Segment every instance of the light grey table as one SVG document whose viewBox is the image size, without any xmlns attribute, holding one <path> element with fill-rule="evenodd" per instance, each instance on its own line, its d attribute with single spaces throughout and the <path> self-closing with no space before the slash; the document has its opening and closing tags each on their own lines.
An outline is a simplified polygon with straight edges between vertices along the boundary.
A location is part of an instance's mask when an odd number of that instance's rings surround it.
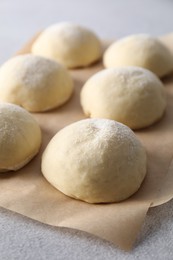
<svg viewBox="0 0 173 260">
<path fill-rule="evenodd" d="M 91 28 L 96 31 L 101 38 L 110 39 L 121 37 L 133 33 L 149 33 L 154 35 L 158 35 L 173 32 L 173 0 L 82 0 L 0 0 L 0 63 L 2 63 L 12 55 L 17 50 L 37 31 L 53 23 L 61 21 L 71 21 L 76 22 Z M 173 259 L 173 200 L 165 205 L 149 210 L 145 223 L 140 233 L 134 250 L 129 253 L 125 253 L 117 249 L 114 245 L 110 243 L 80 231 L 63 228 L 54 228 L 32 220 L 15 213 L 0 208 L 0 260 L 19 260 L 32 259 L 36 260 L 43 259 L 76 259 L 84 260 L 91 259 L 120 259 L 171 260 Z"/>
</svg>

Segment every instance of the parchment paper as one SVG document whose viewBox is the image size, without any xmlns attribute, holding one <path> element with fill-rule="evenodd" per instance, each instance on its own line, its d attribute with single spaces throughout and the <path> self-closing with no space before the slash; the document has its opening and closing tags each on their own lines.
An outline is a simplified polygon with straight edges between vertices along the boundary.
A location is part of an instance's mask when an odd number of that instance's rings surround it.
<svg viewBox="0 0 173 260">
<path fill-rule="evenodd" d="M 51 186 L 44 178 L 41 173 L 40 168 L 41 155 L 46 146 L 55 133 L 65 126 L 73 122 L 84 118 L 84 117 L 79 101 L 79 96 L 80 90 L 85 81 L 92 75 L 103 68 L 102 63 L 100 62 L 86 69 L 78 69 L 70 71 L 75 83 L 75 92 L 69 102 L 60 108 L 44 113 L 35 113 L 33 115 L 39 123 L 41 127 L 43 136 L 43 143 L 40 152 L 27 166 L 16 172 L 6 173 L 0 176 L 0 206 L 14 211 L 44 223 L 56 226 L 60 226 L 78 229 L 88 232 L 107 240 L 111 241 L 124 250 L 130 250 L 132 247 L 143 222 L 149 207 L 160 205 L 170 200 L 173 196 L 173 100 L 173 75 L 164 79 L 167 96 L 168 105 L 164 116 L 161 121 L 148 128 L 135 132 L 140 139 L 147 150 L 148 160 L 148 167 L 147 176 L 142 186 L 138 192 L 126 201 L 119 203 L 95 205 L 90 204 L 69 198 Z M 21 49 L 19 53 L 26 53 L 30 51 L 30 47 L 34 39 Z"/>
</svg>

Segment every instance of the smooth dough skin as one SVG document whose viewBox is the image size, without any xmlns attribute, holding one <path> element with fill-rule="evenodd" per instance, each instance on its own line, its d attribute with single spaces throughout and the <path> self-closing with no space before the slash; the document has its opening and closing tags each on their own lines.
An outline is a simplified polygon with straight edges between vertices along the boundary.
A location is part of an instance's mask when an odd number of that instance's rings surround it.
<svg viewBox="0 0 173 260">
<path fill-rule="evenodd" d="M 31 54 L 17 56 L 7 61 L 0 69 L 0 101 L 3 101 L 16 104 L 22 106 L 27 110 L 33 112 L 40 112 L 49 110 L 59 106 L 65 103 L 70 97 L 73 91 L 73 82 L 71 77 L 66 69 L 56 62 L 52 60 L 38 56 L 35 56 Z"/>
<path fill-rule="evenodd" d="M 167 47 L 158 40 L 148 35 L 142 34 L 134 35 L 123 38 L 110 45 L 104 54 L 103 61 L 106 68 L 120 67 L 125 66 L 137 66 L 145 68 L 150 70 L 158 76 L 162 77 L 170 73 L 173 69 L 173 57 L 171 53 Z"/>
<path fill-rule="evenodd" d="M 118 121 L 128 126 L 133 129 L 137 129 L 149 126 L 160 119 L 165 111 L 166 101 L 164 87 L 161 81 L 151 72 L 145 69 L 137 67 L 123 67 L 121 68 L 116 68 L 106 69 L 92 76 L 84 85 L 81 92 L 81 104 L 85 114 L 93 118 L 106 118 Z"/>
<path fill-rule="evenodd" d="M 101 203 L 118 202 L 126 199 L 138 190 L 146 174 L 146 153 L 140 142 L 132 131 L 126 126 L 113 120 L 103 119 L 85 119 L 72 124 L 59 131 L 53 138 L 48 145 L 43 154 L 42 161 L 42 171 L 45 178 L 56 188 L 65 194 L 71 197 L 91 203 Z"/>
<path fill-rule="evenodd" d="M 17 170 L 21 168 L 25 165 L 38 153 L 41 143 L 41 132 L 40 128 L 38 124 L 30 114 L 25 110 L 17 105 L 6 103 L 1 102 L 0 105 L 0 172 L 4 172 L 13 170 L 13 171 Z"/>
<path fill-rule="evenodd" d="M 54 59 L 68 68 L 84 67 L 87 66 L 101 58 L 102 53 L 101 49 L 101 43 L 97 36 L 91 31 L 81 26 L 71 23 L 66 22 L 53 25 L 44 30 L 38 38 L 34 43 L 32 47 L 32 53 Z"/>
</svg>

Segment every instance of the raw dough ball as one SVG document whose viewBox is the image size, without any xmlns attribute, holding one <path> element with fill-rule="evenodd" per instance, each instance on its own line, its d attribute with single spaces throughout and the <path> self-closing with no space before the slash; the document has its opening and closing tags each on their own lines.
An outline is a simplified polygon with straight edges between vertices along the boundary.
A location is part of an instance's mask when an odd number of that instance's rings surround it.
<svg viewBox="0 0 173 260">
<path fill-rule="evenodd" d="M 48 145 L 43 155 L 42 162 L 42 172 L 46 179 L 56 188 L 68 196 L 91 203 L 116 202 L 126 199 L 138 190 L 146 174 L 146 154 L 144 149 L 140 142 L 132 131 L 126 126 L 113 120 L 101 119 L 85 119 L 72 124 L 63 129 L 55 135 Z"/>
<path fill-rule="evenodd" d="M 86 115 L 95 118 L 106 118 L 115 120 L 125 124 L 133 129 L 139 129 L 151 125 L 162 117 L 166 106 L 164 87 L 161 81 L 151 72 L 145 69 L 137 67 L 124 67 L 118 68 L 106 69 L 92 76 L 85 84 L 81 92 L 81 104 Z"/>
<path fill-rule="evenodd" d="M 173 70 L 173 57 L 170 52 L 159 40 L 147 35 L 143 34 L 134 35 L 123 38 L 112 44 L 110 46 L 106 51 L 104 55 L 104 64 L 106 68 L 118 67 L 123 66 L 137 66 L 145 68 L 153 72 L 160 77 L 161 77 L 169 73 Z"/>
<path fill-rule="evenodd" d="M 7 103 L 2 103 L 1 101 L 0 106 L 0 150 L 1 148 L 0 157 L 0 172 L 3 172 L 13 170 L 17 170 L 25 165 L 38 153 L 41 143 L 41 133 L 40 128 L 38 124 L 34 119 L 27 111 L 20 107 L 16 105 Z"/>
<path fill-rule="evenodd" d="M 35 42 L 32 47 L 32 53 L 51 58 L 56 60 L 62 64 L 69 68 L 81 67 L 85 67 L 98 60 L 101 56 L 101 44 L 99 40 L 95 34 L 91 31 L 81 26 L 70 23 L 60 23 L 51 26 L 44 30 Z"/>
<path fill-rule="evenodd" d="M 13 58 L 7 61 L 0 69 L 0 100 L 3 101 L 13 103 L 19 105 L 23 107 L 29 111 L 36 112 L 46 111 L 59 106 L 66 102 L 70 97 L 73 91 L 73 82 L 67 70 L 55 61 L 44 58 L 43 57 L 35 56 L 31 54 L 25 55 L 20 55 Z"/>
</svg>

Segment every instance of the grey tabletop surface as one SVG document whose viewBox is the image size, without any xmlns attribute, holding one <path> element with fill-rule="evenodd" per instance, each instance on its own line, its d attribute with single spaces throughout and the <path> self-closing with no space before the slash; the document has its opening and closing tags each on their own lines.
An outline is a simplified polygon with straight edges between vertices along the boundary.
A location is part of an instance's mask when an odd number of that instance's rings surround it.
<svg viewBox="0 0 173 260">
<path fill-rule="evenodd" d="M 156 36 L 168 33 L 173 31 L 173 0 L 67 0 L 0 0 L 0 61 L 1 65 L 5 61 L 12 55 L 36 32 L 51 24 L 62 21 L 72 21 L 91 28 L 103 39 L 112 39 L 122 37 L 129 34 L 140 33 L 148 33 Z M 173 200 L 161 206 L 150 209 L 137 239 L 134 249 L 130 252 L 123 252 L 111 243 L 81 231 L 62 228 L 51 227 L 2 208 L 0 208 L 0 260 L 51 259 L 101 259 L 124 259 L 142 259 L 173 260 Z"/>
</svg>

